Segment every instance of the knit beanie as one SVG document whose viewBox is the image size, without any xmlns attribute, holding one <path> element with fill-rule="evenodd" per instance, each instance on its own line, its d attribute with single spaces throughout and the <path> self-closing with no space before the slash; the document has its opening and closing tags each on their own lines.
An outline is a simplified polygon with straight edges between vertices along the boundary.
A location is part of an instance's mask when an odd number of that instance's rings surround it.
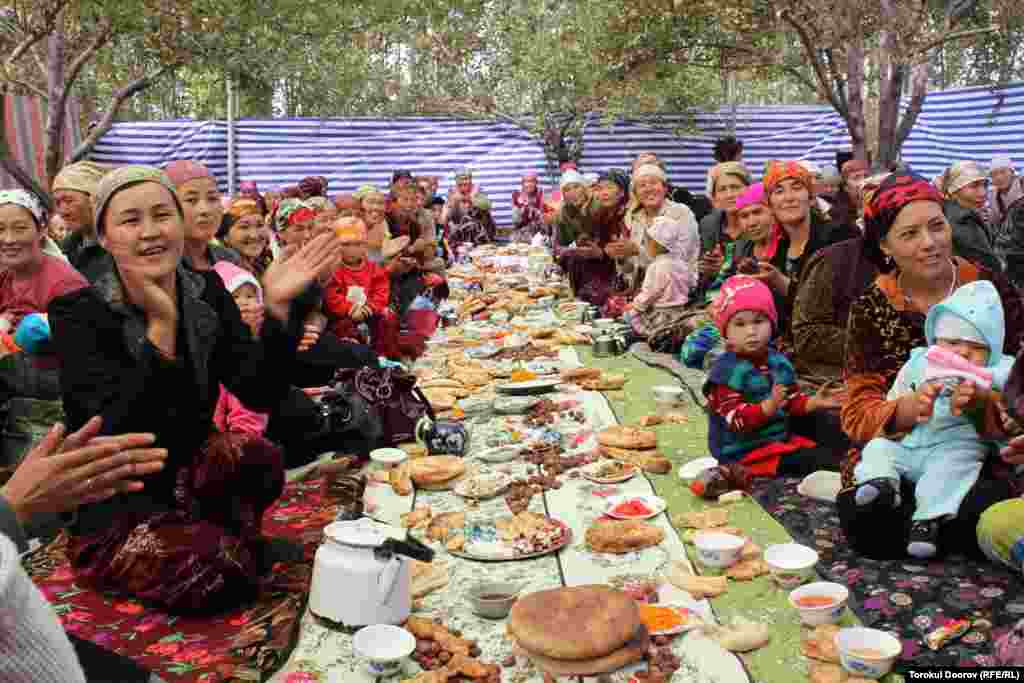
<svg viewBox="0 0 1024 683">
<path fill-rule="evenodd" d="M 574 169 L 570 169 L 562 174 L 560 182 L 560 189 L 563 190 L 569 185 L 576 184 L 586 186 L 587 184 L 586 179 L 579 172 Z"/>
<path fill-rule="evenodd" d="M 712 306 L 714 320 L 720 331 L 724 336 L 731 318 L 737 313 L 750 310 L 762 312 L 771 320 L 774 330 L 779 322 L 771 291 L 767 285 L 756 279 L 745 275 L 735 275 L 726 280 Z"/>
<path fill-rule="evenodd" d="M 7 536 L 0 534 L 0 681 L 30 681 L 34 683 L 85 683 L 85 677 L 73 648 L 53 609 L 22 568 L 19 555 L 14 544 Z"/>
<path fill-rule="evenodd" d="M 258 303 L 263 304 L 263 295 L 261 286 L 259 282 L 253 274 L 234 264 L 228 261 L 220 261 L 213 265 L 213 269 L 221 278 L 227 291 L 232 294 L 239 288 L 246 284 L 252 284 L 256 289 Z"/>
</svg>

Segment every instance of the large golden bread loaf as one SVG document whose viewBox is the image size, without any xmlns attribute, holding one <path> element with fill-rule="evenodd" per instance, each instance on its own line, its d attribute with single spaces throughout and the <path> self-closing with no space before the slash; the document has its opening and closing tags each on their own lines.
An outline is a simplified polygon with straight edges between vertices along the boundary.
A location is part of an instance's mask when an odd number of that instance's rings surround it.
<svg viewBox="0 0 1024 683">
<path fill-rule="evenodd" d="M 591 549 L 600 553 L 622 554 L 660 544 L 664 539 L 664 531 L 659 527 L 649 523 L 637 520 L 598 520 L 586 531 L 586 540 Z"/>
<path fill-rule="evenodd" d="M 638 606 L 629 596 L 606 585 L 587 585 L 541 591 L 524 596 L 515 603 L 510 614 L 507 628 L 509 633 L 527 652 L 558 660 L 577 661 L 603 657 L 620 649 L 638 633 L 641 625 Z"/>
<path fill-rule="evenodd" d="M 465 462 L 461 457 L 453 456 L 428 456 L 409 461 L 409 473 L 412 480 L 418 486 L 438 485 L 451 480 L 465 473 Z"/>
</svg>

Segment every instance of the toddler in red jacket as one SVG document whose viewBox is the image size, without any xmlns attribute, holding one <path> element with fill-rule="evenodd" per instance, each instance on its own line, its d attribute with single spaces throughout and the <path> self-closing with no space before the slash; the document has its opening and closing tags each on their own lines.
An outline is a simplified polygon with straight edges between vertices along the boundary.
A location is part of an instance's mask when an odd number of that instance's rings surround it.
<svg viewBox="0 0 1024 683">
<path fill-rule="evenodd" d="M 343 245 L 341 262 L 325 289 L 325 307 L 331 319 L 331 329 L 339 338 L 355 340 L 362 343 L 369 343 L 377 354 L 394 359 L 400 358 L 397 341 L 401 324 L 395 312 L 389 307 L 390 277 L 388 270 L 368 258 L 367 229 L 362 220 L 354 217 L 344 217 L 334 223 L 335 230 Z"/>
</svg>

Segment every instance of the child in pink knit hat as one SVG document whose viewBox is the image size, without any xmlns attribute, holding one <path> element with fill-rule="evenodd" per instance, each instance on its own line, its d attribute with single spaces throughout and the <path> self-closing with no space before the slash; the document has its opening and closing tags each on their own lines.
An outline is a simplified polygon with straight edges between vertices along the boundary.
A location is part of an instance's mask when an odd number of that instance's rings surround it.
<svg viewBox="0 0 1024 683">
<path fill-rule="evenodd" d="M 711 314 L 726 344 L 726 351 L 712 364 L 703 390 L 709 401 L 709 449 L 718 462 L 744 464 L 754 476 L 774 476 L 778 474 L 801 476 L 819 469 L 836 469 L 843 454 L 820 448 L 812 440 L 790 433 L 789 418 L 808 414 L 817 410 L 837 408 L 837 402 L 820 395 L 810 397 L 800 392 L 794 368 L 787 357 L 770 345 L 779 322 L 771 291 L 766 285 L 753 277 L 738 275 L 727 279 L 711 308 Z"/>
</svg>

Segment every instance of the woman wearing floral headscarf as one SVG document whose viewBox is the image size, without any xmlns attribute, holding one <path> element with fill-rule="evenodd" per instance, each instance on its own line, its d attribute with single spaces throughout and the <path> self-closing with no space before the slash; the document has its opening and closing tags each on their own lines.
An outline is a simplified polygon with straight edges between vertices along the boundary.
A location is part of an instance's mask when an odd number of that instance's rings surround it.
<svg viewBox="0 0 1024 683">
<path fill-rule="evenodd" d="M 224 245 L 236 251 L 241 258 L 243 268 L 260 279 L 273 260 L 273 255 L 270 247 L 269 230 L 265 227 L 262 210 L 255 200 L 245 197 L 233 200 L 227 211 L 228 220 L 223 223 L 217 235 Z"/>
<path fill-rule="evenodd" d="M 1018 291 L 1001 275 L 954 254 L 952 230 L 943 213 L 944 197 L 928 179 L 906 172 L 889 174 L 866 196 L 864 245 L 865 255 L 878 267 L 880 274 L 851 308 L 848 323 L 846 363 L 848 396 L 841 412 L 842 427 L 853 443 L 863 444 L 878 436 L 906 434 L 915 425 L 924 404 L 915 393 L 892 401 L 887 396 L 897 374 L 915 347 L 926 346 L 924 324 L 928 309 L 965 283 L 983 279 L 992 281 L 1000 295 L 1005 312 L 1006 332 L 1003 352 L 1016 355 L 1024 338 L 1024 308 Z M 859 451 L 852 451 L 843 468 L 844 489 L 837 499 L 844 532 L 856 550 L 871 557 L 903 557 L 906 549 L 914 497 L 911 489 L 905 486 L 902 509 L 905 525 L 893 528 L 891 500 L 860 505 L 855 502 L 852 471 L 859 460 Z M 994 502 L 1010 496 L 1012 490 L 1006 481 L 991 481 L 991 473 L 977 483 L 955 519 L 944 530 L 943 546 L 977 550 L 974 532 L 979 513 Z M 971 394 L 969 382 L 956 390 L 966 410 Z M 996 423 L 998 415 L 984 415 L 987 425 Z M 889 534 L 880 534 L 879 529 L 889 529 Z"/>
<path fill-rule="evenodd" d="M 513 220 L 515 225 L 514 239 L 518 241 L 529 242 L 537 232 L 547 233 L 548 229 L 543 220 L 544 204 L 544 192 L 539 188 L 537 172 L 530 172 L 522 177 L 520 190 L 512 191 Z"/>
<path fill-rule="evenodd" d="M 381 250 L 385 240 L 391 238 L 387 217 L 387 195 L 376 187 L 371 185 L 365 185 L 358 188 L 353 197 L 359 204 L 358 211 L 367 226 L 367 236 L 368 258 L 375 263 L 380 263 L 384 261 Z"/>
<path fill-rule="evenodd" d="M 952 228 L 953 238 L 953 253 L 992 271 L 1002 271 L 1002 266 L 994 252 L 992 239 L 983 217 L 988 183 L 988 176 L 975 161 L 956 161 L 941 176 L 941 190 L 945 196 L 944 213 Z"/>
<path fill-rule="evenodd" d="M 0 194 L 0 360 L 0 403 L 14 396 L 55 401 L 60 396 L 57 362 L 50 349 L 50 331 L 46 313 L 50 303 L 56 297 L 88 286 L 89 282 L 65 260 L 44 253 L 42 247 L 45 231 L 44 211 L 36 198 L 23 190 L 2 190 Z"/>
</svg>

